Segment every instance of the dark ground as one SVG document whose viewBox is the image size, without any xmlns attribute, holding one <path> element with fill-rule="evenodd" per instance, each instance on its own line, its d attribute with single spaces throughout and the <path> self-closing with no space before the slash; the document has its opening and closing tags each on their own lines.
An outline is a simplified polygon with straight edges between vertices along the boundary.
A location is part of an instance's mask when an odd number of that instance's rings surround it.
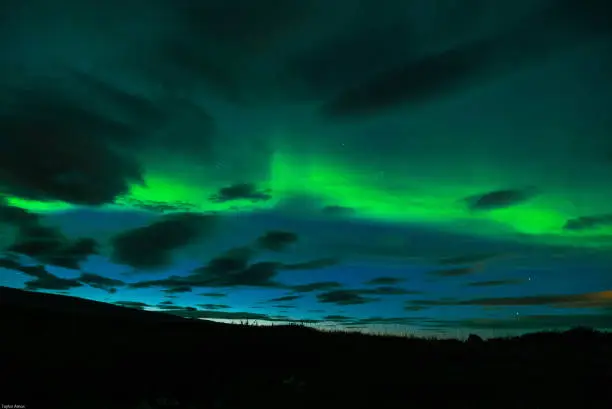
<svg viewBox="0 0 612 409">
<path fill-rule="evenodd" d="M 85 300 L 0 287 L 0 403 L 22 405 L 29 409 L 42 408 L 163 408 L 285 408 L 488 408 L 602 408 L 612 401 L 612 334 L 580 329 L 559 333 L 537 333 L 520 337 L 483 341 L 431 340 L 344 333 L 326 333 L 300 326 L 254 327 L 188 320 L 163 313 L 146 312 Z"/>
</svg>

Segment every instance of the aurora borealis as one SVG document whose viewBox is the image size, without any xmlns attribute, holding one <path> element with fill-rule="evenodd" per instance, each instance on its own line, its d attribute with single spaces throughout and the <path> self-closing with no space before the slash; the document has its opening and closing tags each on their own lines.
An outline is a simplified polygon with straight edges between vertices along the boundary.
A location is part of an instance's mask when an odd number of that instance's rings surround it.
<svg viewBox="0 0 612 409">
<path fill-rule="evenodd" d="M 337 1 L 189 1 L 73 2 L 61 8 L 39 1 L 9 1 L 0 6 L 1 32 L 0 207 L 1 285 L 60 292 L 111 302 L 134 302 L 202 318 L 277 320 L 309 320 L 316 324 L 452 334 L 459 332 L 508 333 L 583 325 L 612 329 L 612 80 L 612 13 L 606 1 L 456 2 Z"/>
</svg>

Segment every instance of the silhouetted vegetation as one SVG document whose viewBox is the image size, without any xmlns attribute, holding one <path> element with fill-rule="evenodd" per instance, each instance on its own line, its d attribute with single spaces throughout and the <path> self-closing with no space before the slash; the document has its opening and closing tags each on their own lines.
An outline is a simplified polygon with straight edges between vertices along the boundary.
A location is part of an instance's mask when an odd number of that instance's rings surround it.
<svg viewBox="0 0 612 409">
<path fill-rule="evenodd" d="M 340 331 L 324 332 L 300 324 L 265 327 L 247 323 L 236 325 L 181 318 L 162 312 L 150 312 L 68 297 L 0 287 L 0 309 L 2 328 L 1 366 L 5 381 L 2 386 L 2 403 L 23 404 L 28 408 L 233 408 L 527 408 L 594 407 L 604 401 L 606 386 L 612 379 L 612 334 L 581 328 L 560 332 L 540 332 L 513 338 L 483 339 L 474 334 L 466 341 L 370 335 Z"/>
</svg>

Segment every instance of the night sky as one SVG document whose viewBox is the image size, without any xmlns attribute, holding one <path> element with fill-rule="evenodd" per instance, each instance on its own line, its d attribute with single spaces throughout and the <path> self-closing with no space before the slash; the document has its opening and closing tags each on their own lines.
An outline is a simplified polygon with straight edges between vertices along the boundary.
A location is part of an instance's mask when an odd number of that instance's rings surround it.
<svg viewBox="0 0 612 409">
<path fill-rule="evenodd" d="M 165 309 L 189 317 L 266 322 L 302 321 L 321 327 L 459 336 L 472 332 L 490 336 L 583 325 L 612 330 L 612 5 L 606 0 L 489 1 L 485 0 L 336 0 L 192 0 L 67 0 L 63 2 L 4 0 L 0 8 L 0 285 L 76 296 L 154 310 Z"/>
</svg>

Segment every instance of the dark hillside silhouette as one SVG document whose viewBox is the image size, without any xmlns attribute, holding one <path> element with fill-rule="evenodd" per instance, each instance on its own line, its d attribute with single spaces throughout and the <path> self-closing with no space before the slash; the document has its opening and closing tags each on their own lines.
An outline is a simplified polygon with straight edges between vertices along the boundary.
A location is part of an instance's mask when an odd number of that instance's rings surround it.
<svg viewBox="0 0 612 409">
<path fill-rule="evenodd" d="M 425 339 L 338 332 L 324 332 L 296 325 L 265 327 L 226 324 L 175 317 L 169 314 L 143 311 L 76 298 L 0 287 L 1 344 L 2 403 L 24 404 L 28 408 L 253 408 L 472 408 L 480 407 L 519 408 L 600 407 L 612 378 L 612 335 L 582 328 L 560 333 L 537 333 L 514 338 L 484 340 L 470 336 L 470 341 Z"/>
</svg>

